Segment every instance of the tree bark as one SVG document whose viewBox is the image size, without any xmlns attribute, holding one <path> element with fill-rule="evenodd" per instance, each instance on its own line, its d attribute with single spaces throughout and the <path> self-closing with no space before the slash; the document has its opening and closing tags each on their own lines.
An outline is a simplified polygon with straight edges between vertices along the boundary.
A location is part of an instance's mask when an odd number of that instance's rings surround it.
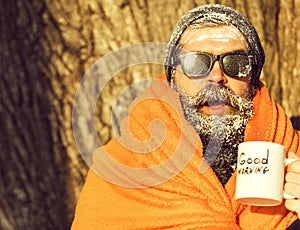
<svg viewBox="0 0 300 230">
<path fill-rule="evenodd" d="M 0 122 L 1 128 L 0 145 L 1 149 L 0 160 L 0 229 L 68 229 L 73 218 L 75 205 L 88 168 L 82 158 L 77 144 L 88 143 L 93 147 L 97 142 L 90 134 L 90 129 L 88 125 L 87 114 L 95 111 L 95 121 L 97 132 L 103 144 L 115 135 L 112 128 L 112 108 L 121 92 L 134 83 L 163 73 L 162 65 L 148 64 L 131 67 L 116 74 L 102 90 L 95 110 L 94 105 L 89 99 L 89 93 L 98 92 L 100 86 L 97 80 L 89 89 L 88 93 L 82 98 L 84 106 L 75 116 L 73 121 L 81 124 L 84 130 L 78 143 L 74 139 L 72 127 L 72 109 L 76 92 L 82 78 L 92 67 L 96 61 L 123 47 L 142 42 L 166 43 L 174 25 L 185 12 L 200 4 L 209 3 L 221 3 L 235 8 L 247 16 L 257 29 L 266 53 L 266 61 L 261 80 L 265 82 L 275 100 L 283 106 L 289 116 L 298 117 L 300 113 L 298 92 L 300 88 L 299 70 L 300 66 L 299 51 L 299 0 L 277 0 L 273 1 L 265 0 L 183 1 L 164 0 L 160 1 L 134 0 L 93 0 L 61 1 L 39 0 L 13 0 L 8 3 L 4 1 L 0 4 L 1 30 L 0 44 L 1 62 L 0 97 Z M 127 100 L 131 100 L 142 90 L 138 87 L 132 87 Z M 123 100 L 117 110 L 122 114 L 126 108 Z"/>
<path fill-rule="evenodd" d="M 1 165 L 0 205 L 1 229 L 68 229 L 72 218 L 75 202 L 75 182 L 69 182 L 75 177 L 71 177 L 71 171 L 70 157 L 67 153 L 68 148 L 76 149 L 76 145 L 68 146 L 67 138 L 71 138 L 72 130 L 66 128 L 67 124 L 62 121 L 68 113 L 71 104 L 67 105 L 62 99 L 66 97 L 68 93 L 59 71 L 59 63 L 55 63 L 56 47 L 44 29 L 51 21 L 49 12 L 46 3 L 37 1 L 16 1 L 5 4 L 0 4 L 1 24 L 1 64 L 0 97 L 1 105 L 0 109 L 1 139 L 0 143 L 1 149 L 0 159 Z M 82 170 L 78 170 L 76 174 L 82 176 L 79 182 L 83 180 Z M 67 66 L 62 66 L 63 71 L 69 71 Z M 53 35 L 60 33 L 53 28 Z M 44 20 L 48 15 L 48 21 Z M 56 94 L 61 91 L 61 95 Z"/>
</svg>

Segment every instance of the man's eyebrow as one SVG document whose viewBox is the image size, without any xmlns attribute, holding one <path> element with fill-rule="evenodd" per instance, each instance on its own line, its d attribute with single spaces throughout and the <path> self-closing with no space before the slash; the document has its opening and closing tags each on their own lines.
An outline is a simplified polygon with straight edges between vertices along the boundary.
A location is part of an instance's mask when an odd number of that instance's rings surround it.
<svg viewBox="0 0 300 230">
<path fill-rule="evenodd" d="M 248 53 L 248 51 L 245 47 L 245 49 L 238 49 L 230 51 L 231 52 L 237 52 L 244 53 Z"/>
<path fill-rule="evenodd" d="M 234 50 L 224 52 L 220 54 L 233 53 L 243 53 L 247 54 L 248 52 L 248 50 L 246 49 L 232 49 Z M 177 53 L 180 54 L 193 52 L 206 53 L 211 54 L 211 53 L 206 51 L 192 50 L 186 51 L 188 50 L 180 49 L 181 50 Z"/>
</svg>

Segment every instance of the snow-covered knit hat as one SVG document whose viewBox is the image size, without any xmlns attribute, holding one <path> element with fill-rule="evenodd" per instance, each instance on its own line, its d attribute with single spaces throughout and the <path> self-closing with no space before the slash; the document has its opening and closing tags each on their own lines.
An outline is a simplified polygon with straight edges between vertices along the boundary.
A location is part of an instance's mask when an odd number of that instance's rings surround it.
<svg viewBox="0 0 300 230">
<path fill-rule="evenodd" d="M 257 86 L 261 72 L 264 62 L 265 58 L 264 51 L 257 33 L 255 29 L 248 19 L 244 16 L 235 10 L 229 7 L 223 5 L 215 4 L 209 4 L 197 7 L 189 11 L 184 15 L 180 19 L 175 26 L 169 40 L 168 45 L 166 52 L 165 63 L 165 67 L 166 75 L 169 82 L 172 75 L 172 71 L 175 67 L 172 61 L 172 57 L 177 54 L 179 40 L 184 31 L 192 24 L 197 24 L 205 26 L 213 24 L 218 25 L 232 25 L 238 29 L 245 37 L 248 44 L 248 49 L 249 55 L 253 56 L 251 63 L 252 63 L 252 77 L 251 82 Z"/>
</svg>

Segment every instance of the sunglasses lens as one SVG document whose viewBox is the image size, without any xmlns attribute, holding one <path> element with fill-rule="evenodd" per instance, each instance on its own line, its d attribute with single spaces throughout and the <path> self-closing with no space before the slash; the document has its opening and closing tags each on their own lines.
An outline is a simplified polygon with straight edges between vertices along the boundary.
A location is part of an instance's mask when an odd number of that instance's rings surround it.
<svg viewBox="0 0 300 230">
<path fill-rule="evenodd" d="M 179 56 L 182 69 L 185 75 L 191 78 L 197 78 L 202 77 L 208 75 L 211 70 L 213 64 L 217 57 L 209 54 L 197 52 L 188 52 L 190 53 L 185 53 Z M 248 55 L 244 53 L 227 53 L 229 54 L 220 55 L 220 63 L 221 67 L 225 74 L 229 75 L 230 77 L 234 77 L 239 78 L 248 76 L 251 70 L 251 65 L 250 60 Z"/>
<path fill-rule="evenodd" d="M 197 53 L 186 53 L 185 55 L 181 56 L 181 61 L 182 69 L 185 75 L 192 78 L 200 77 L 204 76 L 208 74 L 210 70 L 211 60 L 209 56 L 205 54 Z"/>
<path fill-rule="evenodd" d="M 232 77 L 245 77 L 250 73 L 251 67 L 249 59 L 247 55 L 245 54 L 229 54 L 225 56 L 224 56 L 222 60 L 222 65 L 224 73 Z"/>
</svg>

